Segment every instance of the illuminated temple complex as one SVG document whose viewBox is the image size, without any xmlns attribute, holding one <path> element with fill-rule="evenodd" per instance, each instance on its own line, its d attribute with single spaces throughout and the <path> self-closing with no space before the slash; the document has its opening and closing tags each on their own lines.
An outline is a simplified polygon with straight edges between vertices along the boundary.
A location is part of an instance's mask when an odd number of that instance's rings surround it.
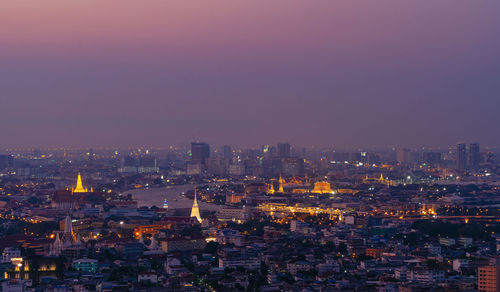
<svg viewBox="0 0 500 292">
<path fill-rule="evenodd" d="M 331 188 L 330 183 L 322 181 L 319 181 L 314 184 L 314 189 L 310 192 L 320 194 L 329 194 L 333 193 L 333 190 Z"/>
<path fill-rule="evenodd" d="M 71 257 L 78 257 L 83 249 L 83 244 L 80 239 L 79 235 L 75 237 L 72 226 L 71 216 L 67 215 L 64 221 L 64 232 L 57 232 L 55 236 L 55 240 L 50 246 L 49 255 L 56 256 L 63 255 Z"/>
<path fill-rule="evenodd" d="M 382 175 L 381 173 L 379 178 L 371 178 L 366 175 L 366 176 L 363 180 L 364 183 L 374 183 L 383 184 L 388 186 L 392 185 L 392 181 L 388 179 L 384 178 L 383 173 Z"/>
</svg>

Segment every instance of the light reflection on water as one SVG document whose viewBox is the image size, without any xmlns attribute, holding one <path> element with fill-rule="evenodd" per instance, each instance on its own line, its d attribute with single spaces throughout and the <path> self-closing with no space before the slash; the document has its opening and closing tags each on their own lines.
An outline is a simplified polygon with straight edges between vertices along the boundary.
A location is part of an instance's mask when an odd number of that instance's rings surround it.
<svg viewBox="0 0 500 292">
<path fill-rule="evenodd" d="M 192 208 L 193 200 L 180 195 L 194 189 L 194 185 L 180 185 L 178 186 L 172 186 L 160 188 L 138 189 L 129 190 L 122 193 L 123 195 L 132 194 L 135 200 L 137 200 L 139 207 L 144 206 L 150 207 L 154 205 L 158 207 L 163 207 L 163 201 L 166 199 L 168 203 L 169 209 L 188 208 Z M 215 211 L 219 209 L 219 206 L 214 204 L 202 202 L 198 198 L 198 203 L 201 210 L 206 210 Z"/>
</svg>

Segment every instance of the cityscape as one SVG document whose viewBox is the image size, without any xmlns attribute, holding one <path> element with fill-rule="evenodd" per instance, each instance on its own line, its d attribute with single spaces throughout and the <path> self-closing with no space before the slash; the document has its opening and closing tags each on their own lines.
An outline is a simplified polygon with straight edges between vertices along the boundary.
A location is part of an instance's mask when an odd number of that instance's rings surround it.
<svg viewBox="0 0 500 292">
<path fill-rule="evenodd" d="M 147 290 L 184 291 L 450 291 L 498 291 L 500 236 L 500 166 L 496 161 L 498 150 L 481 148 L 479 143 L 460 143 L 445 150 L 388 149 L 381 152 L 343 152 L 295 147 L 285 142 L 253 149 L 235 148 L 229 145 L 214 147 L 204 142 L 194 142 L 187 147 L 170 147 L 166 149 L 37 149 L 0 155 L 0 188 L 2 275 L 4 291 L 19 289 L 49 289 L 69 291 L 110 291 Z"/>
<path fill-rule="evenodd" d="M 53 0 L 35 1 L 0 1 L 0 292 L 119 292 L 123 291 L 226 292 L 232 291 L 267 292 L 500 292 L 500 1 L 441 0 L 437 1 L 263 0 L 160 0 Z"/>
</svg>

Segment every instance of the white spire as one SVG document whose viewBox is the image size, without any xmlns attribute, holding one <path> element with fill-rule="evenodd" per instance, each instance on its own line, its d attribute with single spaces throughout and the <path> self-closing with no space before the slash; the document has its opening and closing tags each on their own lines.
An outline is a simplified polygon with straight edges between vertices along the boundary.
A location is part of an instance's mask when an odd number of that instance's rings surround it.
<svg viewBox="0 0 500 292">
<path fill-rule="evenodd" d="M 195 193 L 194 200 L 192 208 L 190 217 L 196 217 L 198 221 L 199 222 L 200 222 L 201 224 L 202 220 L 199 209 L 197 201 L 197 190 L 195 187 Z"/>
<path fill-rule="evenodd" d="M 63 241 L 64 245 L 70 245 L 74 243 L 75 242 L 75 238 L 72 227 L 72 221 L 70 215 L 66 216 L 65 221 L 64 231 L 62 235 L 62 239 L 61 240 Z"/>
<path fill-rule="evenodd" d="M 56 236 L 56 238 L 53 244 L 51 244 L 50 249 L 50 250 L 49 254 L 52 256 L 56 256 L 60 254 L 63 246 L 63 244 L 60 238 L 59 233 L 57 233 Z"/>
<path fill-rule="evenodd" d="M 158 249 L 158 245 L 156 241 L 155 236 L 152 236 L 151 242 L 149 246 L 148 247 L 149 250 L 156 250 Z"/>
<path fill-rule="evenodd" d="M 68 214 L 68 216 L 66 216 L 65 220 L 64 233 L 67 234 L 71 234 L 73 233 L 72 228 L 72 223 L 71 218 Z"/>
<path fill-rule="evenodd" d="M 59 245 L 62 243 L 59 236 L 59 232 L 58 234 L 57 232 L 56 237 L 54 244 Z"/>
<path fill-rule="evenodd" d="M 78 233 L 77 238 L 75 244 L 76 245 L 82 245 L 83 244 L 80 238 L 80 236 Z"/>
</svg>

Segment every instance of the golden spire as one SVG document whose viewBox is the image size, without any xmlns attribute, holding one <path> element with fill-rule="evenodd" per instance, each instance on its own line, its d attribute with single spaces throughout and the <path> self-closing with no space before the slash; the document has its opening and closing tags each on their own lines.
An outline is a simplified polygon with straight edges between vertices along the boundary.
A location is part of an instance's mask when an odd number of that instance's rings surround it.
<svg viewBox="0 0 500 292">
<path fill-rule="evenodd" d="M 76 188 L 73 189 L 73 192 L 76 193 L 80 193 L 87 192 L 87 189 L 83 188 L 83 186 L 81 176 L 79 172 L 77 178 L 77 183 Z"/>
<path fill-rule="evenodd" d="M 275 190 L 272 181 L 270 184 L 270 189 L 268 190 L 268 194 L 274 194 L 275 192 Z"/>
<path fill-rule="evenodd" d="M 280 193 L 284 193 L 283 185 L 283 181 L 284 181 L 281 176 L 280 174 L 279 183 L 279 188 L 278 192 Z"/>
</svg>

